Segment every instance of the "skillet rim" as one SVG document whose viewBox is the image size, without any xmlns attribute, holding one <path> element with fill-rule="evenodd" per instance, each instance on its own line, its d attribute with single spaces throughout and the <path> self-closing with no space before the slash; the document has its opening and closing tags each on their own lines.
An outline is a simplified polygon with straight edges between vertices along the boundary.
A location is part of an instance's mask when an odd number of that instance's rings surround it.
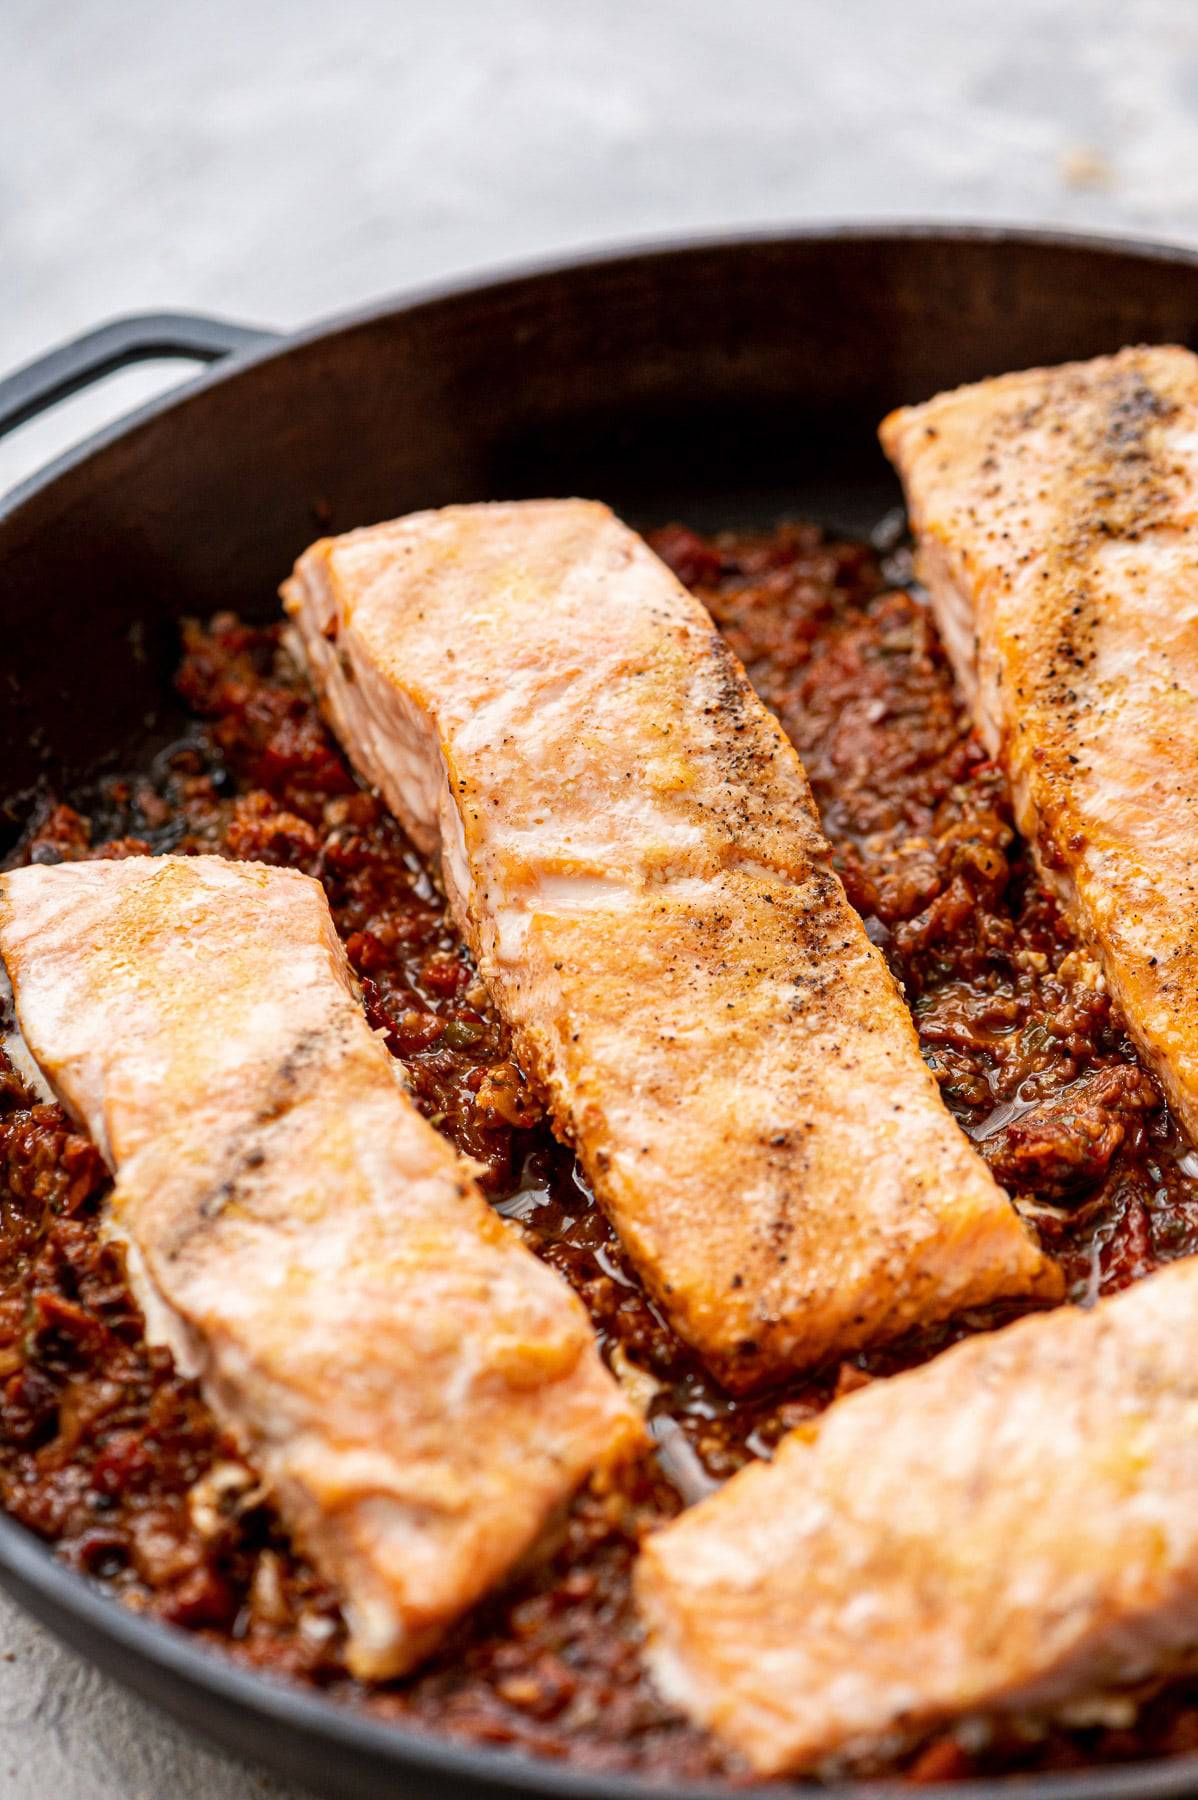
<svg viewBox="0 0 1198 1800">
<path fill-rule="evenodd" d="M 28 502 L 92 456 L 171 410 L 257 366 L 319 341 L 402 314 L 414 313 L 448 302 L 580 272 L 729 251 L 780 247 L 798 243 L 945 243 L 1007 245 L 1080 251 L 1100 258 L 1119 256 L 1198 269 L 1198 249 L 1145 236 L 1093 233 L 1011 224 L 897 219 L 760 228 L 648 237 L 610 246 L 595 246 L 573 255 L 520 258 L 479 271 L 452 274 L 328 316 L 293 331 L 261 327 L 262 343 L 256 348 L 232 351 L 159 395 L 117 417 L 0 494 L 0 524 L 4 524 Z M 50 349 L 67 348 L 76 341 L 74 337 Z"/>
<path fill-rule="evenodd" d="M 302 1686 L 244 1667 L 200 1638 L 130 1611 L 88 1579 L 58 1562 L 50 1548 L 0 1509 L 0 1586 L 72 1650 L 225 1752 L 259 1760 L 305 1780 L 298 1757 L 261 1757 L 245 1731 L 227 1732 L 210 1725 L 207 1713 L 223 1703 L 233 1706 L 242 1725 L 295 1730 L 298 1751 L 309 1745 L 369 1761 L 375 1783 L 387 1766 L 399 1781 L 406 1770 L 452 1791 L 563 1796 L 563 1800 L 645 1800 L 668 1793 L 672 1800 L 724 1800 L 739 1789 L 731 1782 L 696 1782 L 680 1787 L 632 1774 L 591 1770 L 506 1749 L 491 1749 L 370 1717 Z M 0 496 L 0 525 L 88 459 L 209 389 L 304 346 L 393 317 L 580 272 L 801 243 L 1009 245 L 1189 267 L 1198 275 L 1198 249 L 1144 237 L 1005 224 L 895 219 L 657 236 L 561 256 L 534 257 L 426 283 L 275 336 L 265 332 L 259 347 L 233 353 L 83 439 Z M 960 1800 L 1159 1800 L 1198 1793 L 1198 1754 L 1076 1770 L 995 1776 L 952 1783 L 951 1792 Z M 911 1796 L 909 1783 L 889 1781 L 841 1782 L 819 1790 L 858 1798 Z M 739 1790 L 766 1796 L 791 1795 L 811 1784 L 791 1781 Z M 169 1682 L 151 1681 L 148 1692 L 137 1686 L 137 1666 L 165 1669 Z"/>
</svg>

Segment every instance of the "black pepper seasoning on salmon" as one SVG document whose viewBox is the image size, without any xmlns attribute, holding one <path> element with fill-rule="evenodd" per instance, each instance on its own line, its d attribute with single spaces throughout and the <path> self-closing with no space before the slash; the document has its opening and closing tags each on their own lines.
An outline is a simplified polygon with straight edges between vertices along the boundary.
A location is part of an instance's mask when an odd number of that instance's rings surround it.
<svg viewBox="0 0 1198 1800">
<path fill-rule="evenodd" d="M 925 606 L 889 584 L 870 549 L 831 541 L 811 527 L 787 526 L 768 536 L 706 538 L 672 526 L 653 544 L 704 601 L 802 755 L 841 879 L 912 1003 L 922 1044 L 947 1101 L 997 1173 L 1029 1205 L 1077 1295 L 1117 1288 L 1198 1245 L 1198 1182 L 1178 1162 L 1185 1149 L 1114 1013 L 1031 870 L 997 771 L 971 733 Z M 0 1061 L 0 1493 L 5 1507 L 128 1604 L 199 1632 L 244 1663 L 309 1682 L 406 1725 L 676 1783 L 730 1772 L 722 1754 L 658 1700 L 642 1674 L 627 1579 L 639 1532 L 678 1511 L 678 1493 L 651 1462 L 630 1473 L 614 1495 L 576 1501 L 553 1561 L 469 1621 L 416 1679 L 367 1692 L 345 1677 L 336 1604 L 281 1535 L 252 1477 L 165 1353 L 146 1349 L 116 1251 L 98 1240 L 95 1211 L 106 1181 L 97 1152 Z M 615 1362 L 648 1377 L 651 1419 L 676 1420 L 702 1467 L 718 1480 L 852 1387 L 932 1354 L 960 1332 L 1011 1316 L 1009 1307 L 873 1357 L 857 1357 L 765 1399 L 731 1402 L 697 1368 L 640 1290 L 565 1150 L 550 1137 L 425 870 L 378 803 L 355 785 L 272 632 L 225 617 L 187 631 L 179 688 L 200 719 L 186 743 L 143 771 L 42 813 L 19 853 L 24 860 L 195 849 L 288 864 L 321 877 L 377 1028 L 404 1063 L 422 1109 L 482 1166 L 485 1189 L 583 1296 Z M 967 1748 L 949 1735 L 904 1761 L 915 1782 L 1011 1770 L 1063 1768 L 1198 1749 L 1198 1691 L 1180 1682 L 1145 1701 L 1135 1727 L 1095 1726 Z"/>
</svg>

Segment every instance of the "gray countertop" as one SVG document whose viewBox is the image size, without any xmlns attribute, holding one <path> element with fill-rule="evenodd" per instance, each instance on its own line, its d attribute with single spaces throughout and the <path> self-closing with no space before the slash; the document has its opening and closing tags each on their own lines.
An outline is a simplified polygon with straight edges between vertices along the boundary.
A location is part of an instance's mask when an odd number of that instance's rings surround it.
<svg viewBox="0 0 1198 1800">
<path fill-rule="evenodd" d="M 367 0 L 176 0 L 0 0 L 0 370 L 118 312 L 187 307 L 284 327 L 452 273 L 598 244 L 728 227 L 841 218 L 938 217 L 1046 223 L 1198 242 L 1198 7 L 1189 0 L 1014 0 L 978 7 L 951 0 Z M 242 1800 L 286 1790 L 207 1751 L 56 1646 L 5 1602 L 0 1602 L 0 1791 L 12 1800 Z M 0 443 L 0 490 L 183 370 L 132 370 Z"/>
</svg>

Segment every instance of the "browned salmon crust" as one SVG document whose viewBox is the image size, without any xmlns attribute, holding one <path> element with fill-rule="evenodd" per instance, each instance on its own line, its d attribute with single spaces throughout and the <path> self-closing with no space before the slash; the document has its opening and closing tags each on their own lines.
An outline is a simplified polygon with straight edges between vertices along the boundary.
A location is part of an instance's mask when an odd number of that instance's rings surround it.
<svg viewBox="0 0 1198 1800">
<path fill-rule="evenodd" d="M 320 885 L 299 873 L 214 858 L 161 857 L 29 867 L 0 877 L 0 942 L 25 1042 L 69 1109 L 85 1122 L 117 1177 L 107 1211 L 154 1341 L 167 1343 L 270 1485 L 284 1521 L 341 1597 L 354 1672 L 379 1678 L 410 1668 L 462 1612 L 511 1571 L 589 1470 L 641 1440 L 641 1427 L 599 1359 L 593 1331 L 579 1300 L 507 1230 L 440 1135 L 418 1115 L 383 1044 L 367 1025 Z"/>
<path fill-rule="evenodd" d="M 644 1544 L 636 1587 L 649 1632 L 651 1665 L 665 1694 L 743 1754 L 758 1773 L 800 1772 L 824 1761 L 895 1746 L 947 1721 L 982 1712 L 1052 1712 L 1071 1700 L 1158 1674 L 1198 1651 L 1198 1399 L 1193 1344 L 1198 1262 L 1186 1260 L 1087 1312 L 1066 1308 L 960 1344 L 922 1369 L 861 1389 L 785 1439 L 773 1463 L 754 1465 Z"/>
<path fill-rule="evenodd" d="M 1019 827 L 1036 847 L 1042 873 L 1100 962 L 1129 1027 L 1191 1138 L 1198 1132 L 1198 362 L 1187 349 L 1158 347 L 983 382 L 890 415 L 881 430 L 883 445 L 902 476 L 919 545 L 919 570 L 930 591 L 944 639 L 987 745 L 1009 773 Z"/>
<path fill-rule="evenodd" d="M 895 985 L 835 876 L 799 759 L 697 602 L 638 538 L 599 504 L 569 501 L 449 508 L 315 544 L 283 591 L 328 718 L 364 776 L 381 791 L 421 849 L 436 853 L 454 913 L 520 1049 L 638 1269 L 680 1333 L 729 1387 L 744 1388 L 1003 1295 L 1059 1292 L 1059 1278 L 944 1108 Z"/>
</svg>

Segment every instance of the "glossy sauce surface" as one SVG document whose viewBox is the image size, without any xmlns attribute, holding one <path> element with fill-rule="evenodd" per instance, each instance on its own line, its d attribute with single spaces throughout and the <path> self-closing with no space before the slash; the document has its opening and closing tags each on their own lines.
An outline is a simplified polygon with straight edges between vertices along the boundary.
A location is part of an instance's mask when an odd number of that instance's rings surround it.
<svg viewBox="0 0 1198 1800">
<path fill-rule="evenodd" d="M 165 1353 L 146 1348 L 116 1253 L 100 1242 L 96 1221 L 107 1178 L 92 1146 L 0 1063 L 0 1495 L 6 1508 L 131 1606 L 208 1635 L 241 1660 L 304 1680 L 410 1725 L 604 1768 L 642 1770 L 674 1782 L 731 1771 L 719 1751 L 657 1700 L 641 1669 L 627 1580 L 638 1537 L 848 1388 L 929 1356 L 954 1336 L 1010 1318 L 1017 1308 L 971 1317 L 883 1355 L 854 1358 L 769 1398 L 733 1403 L 704 1375 L 641 1292 L 568 1153 L 552 1139 L 421 862 L 376 800 L 358 789 L 282 650 L 279 634 L 223 618 L 187 629 L 177 685 L 198 722 L 187 740 L 132 777 L 42 808 L 20 852 L 21 860 L 197 850 L 290 865 L 321 878 L 375 1023 L 405 1065 L 422 1109 L 479 1165 L 487 1194 L 584 1297 L 614 1368 L 647 1405 L 659 1453 L 609 1496 L 581 1495 L 553 1558 L 474 1617 L 416 1679 L 367 1693 L 344 1675 L 336 1602 L 283 1539 L 253 1478 Z M 836 542 L 800 525 L 764 537 L 703 539 L 680 526 L 658 532 L 653 545 L 705 602 L 802 754 L 846 888 L 903 987 L 949 1106 L 1064 1264 L 1075 1298 L 1113 1289 L 1198 1246 L 1198 1171 L 1112 1011 L 1096 968 L 1075 950 L 1013 831 L 1002 781 L 970 731 L 925 605 L 904 587 L 903 554 Z M 1014 1767 L 1064 1766 L 1198 1747 L 1198 1693 L 1177 1686 L 1082 1730 L 941 1737 L 907 1765 L 916 1781 Z"/>
</svg>

